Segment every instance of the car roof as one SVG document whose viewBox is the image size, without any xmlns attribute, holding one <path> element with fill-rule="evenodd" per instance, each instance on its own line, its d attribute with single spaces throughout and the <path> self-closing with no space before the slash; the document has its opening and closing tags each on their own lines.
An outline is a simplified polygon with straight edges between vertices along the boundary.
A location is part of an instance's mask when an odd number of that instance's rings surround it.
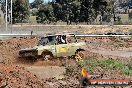
<svg viewBox="0 0 132 88">
<path fill-rule="evenodd" d="M 72 33 L 59 33 L 61 34 L 57 33 L 59 34 L 48 34 L 39 36 L 40 38 L 45 37 L 55 37 L 61 35 L 71 36 L 72 34 L 72 36 L 76 34 Z"/>
<path fill-rule="evenodd" d="M 47 36 L 54 36 L 63 35 L 67 35 L 65 36 L 70 35 L 74 35 L 74 33 L 65 33 L 61 34 L 62 33 L 58 34 L 47 34 Z"/>
</svg>

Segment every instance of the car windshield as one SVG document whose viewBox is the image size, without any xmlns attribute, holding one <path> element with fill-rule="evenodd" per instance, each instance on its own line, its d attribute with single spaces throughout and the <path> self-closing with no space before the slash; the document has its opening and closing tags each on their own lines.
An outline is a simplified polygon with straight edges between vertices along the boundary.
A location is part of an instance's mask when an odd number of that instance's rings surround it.
<svg viewBox="0 0 132 88">
<path fill-rule="evenodd" d="M 74 43 L 76 43 L 77 42 L 75 38 L 76 37 L 66 37 L 66 35 L 56 35 L 58 36 L 53 36 L 41 37 L 39 41 L 38 45 L 44 45 L 42 46 L 48 45 L 61 44 Z"/>
<path fill-rule="evenodd" d="M 54 45 L 55 43 L 55 37 L 53 36 L 49 36 L 47 37 L 41 37 L 40 41 L 39 39 L 39 44 L 37 45 L 44 45 L 42 46 L 49 45 Z"/>
</svg>

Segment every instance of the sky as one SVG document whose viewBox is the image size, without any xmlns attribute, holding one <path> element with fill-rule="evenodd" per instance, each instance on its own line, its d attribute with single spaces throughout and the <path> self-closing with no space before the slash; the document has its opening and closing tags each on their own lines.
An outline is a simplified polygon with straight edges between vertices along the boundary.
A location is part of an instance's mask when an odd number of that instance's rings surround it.
<svg viewBox="0 0 132 88">
<path fill-rule="evenodd" d="M 53 1 L 51 0 L 44 0 L 44 2 Z M 33 2 L 35 0 L 29 0 L 29 3 Z"/>
</svg>

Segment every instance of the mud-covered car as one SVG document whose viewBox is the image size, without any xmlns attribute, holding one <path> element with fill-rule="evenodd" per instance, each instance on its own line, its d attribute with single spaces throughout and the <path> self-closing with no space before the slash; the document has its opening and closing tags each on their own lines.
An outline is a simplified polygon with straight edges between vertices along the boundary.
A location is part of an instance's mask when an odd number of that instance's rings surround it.
<svg viewBox="0 0 132 88">
<path fill-rule="evenodd" d="M 39 41 L 38 45 L 32 48 L 29 48 L 21 49 L 19 52 L 20 57 L 35 57 L 40 56 L 45 60 L 52 59 L 50 58 L 56 57 L 75 56 L 77 60 L 78 59 L 82 59 L 86 58 L 85 50 L 87 49 L 87 46 L 85 42 L 78 42 L 75 36 L 73 35 L 57 34 L 59 35 L 49 35 L 45 37 L 41 37 Z"/>
</svg>

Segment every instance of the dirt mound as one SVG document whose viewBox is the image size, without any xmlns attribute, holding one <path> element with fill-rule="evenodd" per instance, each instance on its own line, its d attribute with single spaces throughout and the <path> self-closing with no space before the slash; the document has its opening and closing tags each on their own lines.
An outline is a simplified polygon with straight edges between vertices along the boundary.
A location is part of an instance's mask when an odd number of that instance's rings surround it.
<svg viewBox="0 0 132 88">
<path fill-rule="evenodd" d="M 129 39 L 119 38 L 112 37 L 108 38 L 107 37 L 101 38 L 102 37 L 98 38 L 100 37 L 96 38 L 90 37 L 92 38 L 86 38 L 87 44 L 89 48 L 101 49 L 114 50 L 123 50 L 124 51 L 126 49 L 130 51 L 132 46 L 132 39 L 131 39 L 127 38 Z"/>
<path fill-rule="evenodd" d="M 1 64 L 3 65 L 0 65 L 0 87 L 2 88 L 6 87 L 11 88 L 49 88 L 49 85 L 46 84 L 42 81 L 44 80 L 37 79 L 39 78 L 35 75 L 34 75 L 28 71 L 25 70 L 24 67 L 15 66 L 7 65 L 9 66 L 5 65 Z"/>
<path fill-rule="evenodd" d="M 76 71 L 79 71 L 75 69 L 71 71 L 71 69 L 67 69 L 67 73 L 65 74 L 65 78 L 59 80 L 55 78 L 52 78 L 42 79 L 28 71 L 27 71 L 25 67 L 18 66 L 12 65 L 10 65 L 0 64 L 0 87 L 18 88 L 80 88 L 80 86 L 79 81 L 77 77 L 80 72 L 79 73 Z"/>
<path fill-rule="evenodd" d="M 32 47 L 36 45 L 37 45 L 37 38 L 25 38 L 27 39 L 21 38 L 18 39 L 16 38 L 12 39 L 11 39 L 4 41 L 0 41 L 0 62 L 8 63 L 15 62 L 19 55 L 18 56 L 18 51 L 22 48 Z"/>
<path fill-rule="evenodd" d="M 24 67 L 29 65 L 29 66 L 34 65 L 36 66 L 43 65 L 45 66 L 45 62 L 47 66 L 47 62 L 37 61 L 39 62 L 35 62 L 25 61 L 30 64 L 22 64 L 26 62 L 22 61 L 17 61 L 19 60 L 18 57 L 19 57 L 18 52 L 21 48 L 33 47 L 33 46 L 37 45 L 38 39 L 36 38 L 26 38 L 28 39 L 20 38 L 13 38 L 15 39 L 10 39 L 5 41 L 1 41 L 0 44 L 0 50 L 1 48 L 0 55 L 0 60 L 1 64 L 0 65 L 0 77 L 1 81 L 0 83 L 0 87 L 7 87 L 16 88 L 20 87 L 31 88 L 57 88 L 68 87 L 68 88 L 73 86 L 73 83 L 76 84 L 77 80 L 74 83 L 74 78 L 72 77 L 73 78 L 72 83 L 70 79 L 69 80 L 69 81 L 66 79 L 61 80 L 53 79 L 52 78 L 48 79 L 47 80 L 38 78 L 39 77 L 35 75 L 28 71 L 26 71 L 28 70 Z M 60 60 L 54 60 L 48 63 L 50 65 L 60 65 L 64 64 L 65 65 L 64 59 L 62 61 L 62 59 Z M 17 66 L 10 65 L 15 62 Z M 64 63 L 60 63 L 63 62 L 64 62 Z M 22 65 L 23 67 L 21 67 Z M 16 63 L 17 62 L 19 63 Z"/>
</svg>

